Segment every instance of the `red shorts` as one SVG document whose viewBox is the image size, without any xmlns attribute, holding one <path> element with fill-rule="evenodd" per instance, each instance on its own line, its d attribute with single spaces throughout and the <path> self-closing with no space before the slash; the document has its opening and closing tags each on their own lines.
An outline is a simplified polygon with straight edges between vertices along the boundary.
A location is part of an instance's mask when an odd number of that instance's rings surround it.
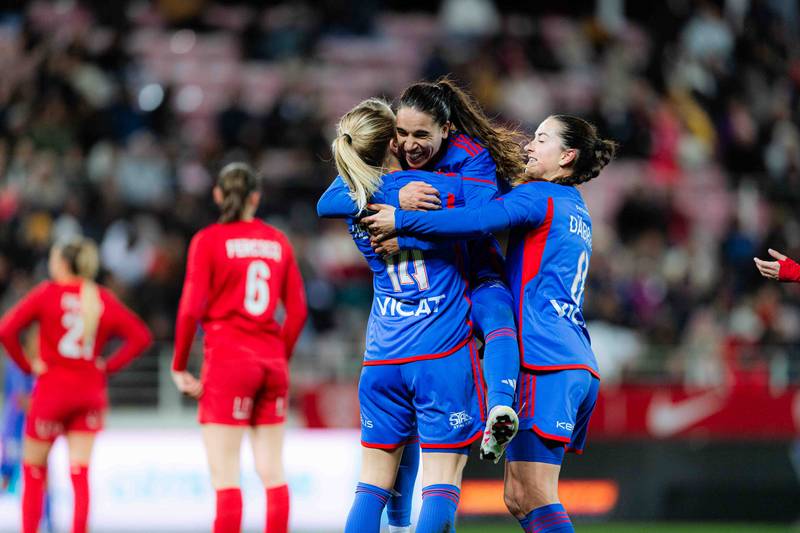
<svg viewBox="0 0 800 533">
<path fill-rule="evenodd" d="M 287 406 L 289 378 L 287 361 L 283 358 L 263 359 L 228 357 L 217 352 L 213 357 L 206 357 L 202 372 L 203 393 L 199 401 L 198 419 L 201 424 L 217 424 L 251 426 L 284 423 Z"/>
<path fill-rule="evenodd" d="M 79 373 L 54 369 L 44 374 L 37 379 L 32 392 L 30 408 L 26 416 L 25 435 L 33 439 L 52 442 L 61 434 L 72 432 L 97 432 L 103 428 L 107 402 L 105 379 L 101 373 Z"/>
</svg>

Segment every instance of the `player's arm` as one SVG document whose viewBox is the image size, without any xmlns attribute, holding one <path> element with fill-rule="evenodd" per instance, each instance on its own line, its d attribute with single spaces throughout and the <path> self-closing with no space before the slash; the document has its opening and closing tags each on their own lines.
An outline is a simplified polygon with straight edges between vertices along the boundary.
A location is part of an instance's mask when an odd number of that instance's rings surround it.
<svg viewBox="0 0 800 533">
<path fill-rule="evenodd" d="M 102 319 L 110 321 L 112 334 L 122 339 L 123 343 L 119 348 L 105 359 L 105 368 L 108 373 L 113 373 L 119 371 L 144 352 L 152 343 L 153 339 L 152 334 L 144 322 L 134 313 L 111 294 L 106 303 Z"/>
<path fill-rule="evenodd" d="M 467 207 L 431 212 L 415 212 L 396 210 L 390 206 L 370 206 L 381 212 L 365 219 L 376 240 L 383 240 L 395 232 L 463 238 L 472 238 L 515 226 L 538 226 L 544 221 L 548 208 L 548 199 L 533 189 L 535 183 L 517 187 L 506 195 L 480 207 Z"/>
<path fill-rule="evenodd" d="M 26 357 L 19 336 L 31 323 L 39 318 L 39 312 L 47 285 L 43 283 L 36 287 L 5 314 L 0 322 L 0 342 L 6 349 L 10 357 L 23 372 L 31 374 L 33 370 L 30 363 Z"/>
<path fill-rule="evenodd" d="M 308 313 L 303 281 L 290 244 L 286 242 L 283 248 L 286 252 L 287 272 L 283 288 L 282 299 L 286 315 L 282 328 L 282 335 L 285 347 L 287 359 L 291 358 L 292 352 L 306 321 Z"/>
<path fill-rule="evenodd" d="M 497 190 L 495 172 L 495 166 L 487 150 L 477 156 L 468 160 L 463 166 L 461 171 L 470 173 L 451 177 L 462 181 L 458 197 L 454 200 L 469 207 L 477 207 L 485 205 L 496 196 Z M 412 249 L 428 250 L 436 248 L 442 243 L 419 238 L 409 234 L 398 234 L 398 246 L 399 250 Z M 401 188 L 399 205 L 401 209 L 409 211 L 413 210 L 424 211 L 439 210 L 439 205 L 434 208 L 428 207 L 410 209 L 402 202 L 404 191 L 413 184 L 417 183 L 428 186 L 435 191 L 436 189 L 423 182 L 413 182 Z M 411 189 L 408 193 L 428 193 L 427 189 Z M 435 238 L 437 236 L 428 235 L 428 239 Z M 393 206 L 392 202 L 387 202 Z M 410 203 L 407 199 L 406 203 Z"/>
<path fill-rule="evenodd" d="M 337 176 L 319 199 L 317 205 L 317 213 L 320 218 L 336 218 L 355 217 L 359 211 L 355 202 L 351 197 L 349 193 L 349 189 L 340 176 Z"/>
<path fill-rule="evenodd" d="M 174 354 L 172 364 L 173 372 L 184 372 L 187 365 L 191 347 L 198 325 L 204 314 L 208 300 L 211 272 L 211 263 L 207 244 L 204 239 L 205 235 L 201 231 L 191 241 L 188 254 L 185 278 L 176 321 Z"/>
<path fill-rule="evenodd" d="M 783 254 L 773 249 L 769 249 L 768 252 L 776 261 L 765 261 L 758 258 L 753 258 L 759 271 L 764 277 L 786 282 L 800 282 L 800 264 L 789 258 Z"/>
</svg>

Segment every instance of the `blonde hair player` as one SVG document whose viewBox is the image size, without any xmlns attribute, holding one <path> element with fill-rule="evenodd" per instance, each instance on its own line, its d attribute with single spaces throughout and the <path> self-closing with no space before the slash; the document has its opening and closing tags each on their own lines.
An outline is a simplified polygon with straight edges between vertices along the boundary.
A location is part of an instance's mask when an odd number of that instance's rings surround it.
<svg viewBox="0 0 800 533">
<path fill-rule="evenodd" d="M 453 527 L 460 494 L 461 475 L 470 445 L 481 436 L 486 412 L 482 375 L 470 321 L 469 285 L 461 270 L 464 251 L 463 243 L 432 243 L 383 259 L 371 249 L 368 235 L 352 213 L 347 221 L 353 240 L 366 259 L 373 274 L 374 299 L 366 334 L 367 342 L 359 385 L 359 401 L 361 420 L 362 466 L 353 504 L 345 528 L 346 533 L 378 533 L 381 514 L 392 493 L 403 450 L 419 441 L 423 454 L 423 500 L 416 531 L 422 533 L 448 531 Z M 356 212 L 369 201 L 397 201 L 397 190 L 414 181 L 424 180 L 456 205 L 462 205 L 474 187 L 487 187 L 492 194 L 493 184 L 443 174 L 402 169 L 396 153 L 395 115 L 382 100 L 366 99 L 341 118 L 332 147 L 340 178 L 356 205 Z"/>
<path fill-rule="evenodd" d="M 86 533 L 89 511 L 89 492 L 88 470 L 96 433 L 102 429 L 107 406 L 106 376 L 120 370 L 150 345 L 151 335 L 145 324 L 109 291 L 93 282 L 99 267 L 97 248 L 91 240 L 80 238 L 52 247 L 49 259 L 50 280 L 39 284 L 9 311 L 0 322 L 0 340 L 13 360 L 23 371 L 37 376 L 25 425 L 23 460 L 22 533 L 36 533 L 41 519 L 44 488 L 46 483 L 48 455 L 54 440 L 63 433 L 68 443 L 71 478 L 74 492 L 73 533 Z M 31 361 L 24 352 L 18 336 L 35 321 L 39 324 L 39 355 Z M 98 357 L 110 339 L 121 338 L 124 343 L 106 359 Z"/>
</svg>

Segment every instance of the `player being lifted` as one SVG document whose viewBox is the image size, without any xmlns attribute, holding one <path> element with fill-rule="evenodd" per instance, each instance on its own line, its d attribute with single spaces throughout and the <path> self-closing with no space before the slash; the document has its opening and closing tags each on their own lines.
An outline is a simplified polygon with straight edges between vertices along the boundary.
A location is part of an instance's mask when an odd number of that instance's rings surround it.
<svg viewBox="0 0 800 533">
<path fill-rule="evenodd" d="M 37 533 L 41 517 L 48 455 L 54 441 L 60 434 L 65 434 L 68 442 L 71 479 L 74 491 L 73 533 L 86 533 L 89 508 L 88 469 L 96 433 L 102 429 L 107 404 L 106 376 L 118 371 L 146 349 L 151 342 L 151 335 L 145 324 L 109 291 L 93 282 L 99 264 L 96 246 L 89 239 L 76 239 L 66 244 L 53 246 L 49 259 L 49 269 L 52 280 L 41 283 L 10 310 L 0 321 L 0 341 L 22 371 L 37 375 L 25 424 L 23 458 L 22 533 Z M 30 362 L 25 355 L 18 336 L 33 322 L 38 322 L 40 357 Z M 120 337 L 124 343 L 105 359 L 100 357 L 107 342 Z"/>
<path fill-rule="evenodd" d="M 510 444 L 507 452 L 505 502 L 525 531 L 545 532 L 573 531 L 570 520 L 558 498 L 558 478 L 565 451 L 581 452 L 584 448 L 588 423 L 596 401 L 599 387 L 598 369 L 582 313 L 583 295 L 591 253 L 592 228 L 590 215 L 576 186 L 595 178 L 616 152 L 614 142 L 598 138 L 595 127 L 579 118 L 568 115 L 554 115 L 543 121 L 525 148 L 528 155 L 527 169 L 510 192 L 481 208 L 466 208 L 427 212 L 402 211 L 390 206 L 371 206 L 380 212 L 363 220 L 375 235 L 375 245 L 397 233 L 459 238 L 472 237 L 511 227 L 507 266 L 508 278 L 514 295 L 522 358 L 517 405 L 520 416 L 520 433 Z"/>
<path fill-rule="evenodd" d="M 460 494 L 459 487 L 470 444 L 480 437 L 484 423 L 483 388 L 478 356 L 470 325 L 470 307 L 462 261 L 463 245 L 451 242 L 429 243 L 424 250 L 417 249 L 384 260 L 373 251 L 364 230 L 352 216 L 349 221 L 351 235 L 373 271 L 374 300 L 367 328 L 364 364 L 359 383 L 359 398 L 362 427 L 362 467 L 354 501 L 345 529 L 347 533 L 378 533 L 383 509 L 390 497 L 404 446 L 419 439 L 423 452 L 423 504 L 416 530 L 421 533 L 448 531 L 453 524 Z M 396 142 L 395 115 L 386 103 L 372 98 L 361 103 L 341 118 L 333 148 L 337 168 L 356 205 L 355 212 L 360 212 L 370 198 L 396 203 L 400 188 L 414 180 L 425 179 L 436 185 L 441 194 L 461 206 L 468 187 L 492 187 L 488 184 L 417 171 L 403 171 L 390 145 Z"/>
<path fill-rule="evenodd" d="M 443 78 L 434 83 L 422 82 L 411 85 L 400 96 L 397 106 L 397 125 L 398 155 L 403 166 L 409 169 L 428 170 L 451 176 L 458 175 L 470 183 L 484 186 L 469 187 L 465 190 L 467 206 L 484 205 L 494 197 L 498 189 L 508 189 L 511 178 L 524 170 L 523 161 L 513 132 L 493 125 L 473 99 L 450 80 Z M 484 367 L 488 391 L 488 415 L 480 456 L 497 462 L 517 429 L 517 417 L 511 406 L 514 397 L 519 360 L 511 294 L 504 281 L 502 255 L 494 238 L 488 237 L 469 243 L 468 250 L 473 324 L 484 340 Z M 419 463 L 419 446 L 407 445 L 404 451 L 392 497 L 387 505 L 390 533 L 410 532 L 411 497 Z M 337 177 L 318 203 L 318 215 L 328 217 L 357 216 L 358 209 L 342 179 Z M 440 209 L 443 198 L 430 183 L 415 181 L 403 187 L 399 194 L 399 206 L 405 209 Z M 384 243 L 381 253 L 387 255 L 414 249 L 424 249 L 431 244 L 406 236 Z"/>
<path fill-rule="evenodd" d="M 288 362 L 307 316 L 304 288 L 291 245 L 284 233 L 254 217 L 261 198 L 256 175 L 246 164 L 232 163 L 223 168 L 213 191 L 214 200 L 221 210 L 219 222 L 197 232 L 190 244 L 184 285 L 177 318 L 173 378 L 180 391 L 199 400 L 198 416 L 209 463 L 212 484 L 216 492 L 216 514 L 213 533 L 239 533 L 242 519 L 242 498 L 240 488 L 240 450 L 245 428 L 250 428 L 256 470 L 266 490 L 267 510 L 265 532 L 287 533 L 289 513 L 289 494 L 282 463 L 282 453 L 289 378 Z M 185 370 L 198 323 L 202 323 L 204 334 L 204 362 L 200 381 Z M 278 301 L 283 303 L 285 318 L 282 325 L 275 319 Z"/>
</svg>

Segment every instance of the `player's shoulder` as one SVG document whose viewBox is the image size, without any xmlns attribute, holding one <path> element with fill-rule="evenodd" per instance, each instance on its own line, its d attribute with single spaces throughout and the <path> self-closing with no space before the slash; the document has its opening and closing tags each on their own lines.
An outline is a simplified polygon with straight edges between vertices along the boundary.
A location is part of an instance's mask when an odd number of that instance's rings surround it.
<svg viewBox="0 0 800 533">
<path fill-rule="evenodd" d="M 539 179 L 536 179 L 519 184 L 512 189 L 516 194 L 530 196 L 545 196 L 555 198 L 581 198 L 580 194 L 575 187 L 551 182 Z"/>
<path fill-rule="evenodd" d="M 486 151 L 486 148 L 476 139 L 470 136 L 460 132 L 455 132 L 451 138 L 449 145 L 450 151 L 454 152 L 454 155 L 459 155 L 465 158 L 471 158 L 476 157 Z"/>
<path fill-rule="evenodd" d="M 35 285 L 30 291 L 29 294 L 30 297 L 46 297 L 60 292 L 60 287 L 57 283 L 52 280 L 44 280 Z"/>
</svg>

